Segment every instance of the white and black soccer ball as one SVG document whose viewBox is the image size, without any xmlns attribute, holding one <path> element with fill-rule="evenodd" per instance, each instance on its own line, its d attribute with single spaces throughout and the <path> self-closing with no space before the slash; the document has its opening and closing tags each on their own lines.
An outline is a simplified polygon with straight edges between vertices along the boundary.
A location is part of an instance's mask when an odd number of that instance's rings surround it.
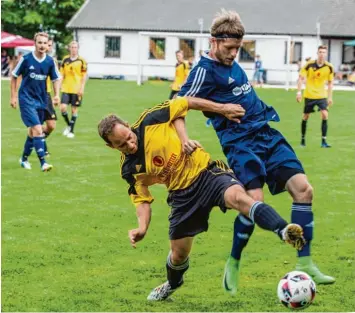
<svg viewBox="0 0 355 313">
<path fill-rule="evenodd" d="M 313 301 L 315 297 L 316 293 L 316 285 L 312 279 L 307 273 L 299 271 L 293 271 L 286 274 L 280 281 L 278 285 L 277 292 L 278 297 L 283 305 L 291 309 L 303 309 L 309 306 Z"/>
</svg>

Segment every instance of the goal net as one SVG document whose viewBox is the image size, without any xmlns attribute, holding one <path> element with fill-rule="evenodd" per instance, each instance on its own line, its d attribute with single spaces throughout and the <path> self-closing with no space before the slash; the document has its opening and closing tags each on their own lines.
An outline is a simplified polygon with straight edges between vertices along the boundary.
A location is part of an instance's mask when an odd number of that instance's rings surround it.
<svg viewBox="0 0 355 313">
<path fill-rule="evenodd" d="M 137 84 L 141 85 L 143 81 L 153 77 L 161 79 L 173 80 L 175 73 L 175 66 L 176 62 L 175 53 L 178 50 L 183 50 L 185 59 L 194 64 L 200 59 L 200 51 L 204 51 L 209 49 L 209 34 L 197 33 L 150 32 L 145 31 L 138 34 L 139 41 L 138 45 L 139 49 L 137 67 Z M 263 35 L 246 35 L 243 39 L 243 46 L 240 50 L 237 57 L 237 61 L 247 74 L 250 81 L 252 81 L 254 72 L 254 64 L 256 55 L 260 55 L 266 83 L 283 85 L 285 89 L 289 88 L 292 81 L 297 80 L 297 69 L 293 69 L 291 63 L 285 60 L 290 60 L 291 48 L 291 36 Z"/>
</svg>

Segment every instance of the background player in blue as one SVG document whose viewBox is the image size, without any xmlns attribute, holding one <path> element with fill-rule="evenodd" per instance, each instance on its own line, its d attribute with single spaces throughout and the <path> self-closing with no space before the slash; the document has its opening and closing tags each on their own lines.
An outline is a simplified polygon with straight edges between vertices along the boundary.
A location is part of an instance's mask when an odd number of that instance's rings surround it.
<svg viewBox="0 0 355 313">
<path fill-rule="evenodd" d="M 308 272 L 318 284 L 334 283 L 335 278 L 322 274 L 312 260 L 310 254 L 310 246 L 313 236 L 313 217 L 312 206 L 313 190 L 295 153 L 282 134 L 268 125 L 269 121 L 279 122 L 279 117 L 276 111 L 259 99 L 248 80 L 246 73 L 238 64 L 235 59 L 240 48 L 245 31 L 239 16 L 236 12 L 223 10 L 217 16 L 212 23 L 210 40 L 211 50 L 203 55 L 197 65 L 191 72 L 178 96 L 193 96 L 209 99 L 215 102 L 240 104 L 247 111 L 239 124 L 216 114 L 205 113 L 211 120 L 229 164 L 248 192 L 256 201 L 263 201 L 263 187 L 266 182 L 270 191 L 274 195 L 287 190 L 293 199 L 291 222 L 299 224 L 304 228 L 304 236 L 308 243 L 298 254 L 297 269 Z M 240 215 L 235 219 L 234 230 L 234 237 L 231 255 L 227 261 L 223 283 L 224 288 L 234 295 L 237 290 L 241 254 L 254 230 L 254 222 Z"/>
<path fill-rule="evenodd" d="M 22 80 L 18 95 L 21 117 L 25 126 L 29 128 L 28 132 L 29 134 L 26 140 L 22 157 L 20 160 L 20 165 L 26 169 L 31 169 L 31 165 L 27 160 L 34 146 L 39 159 L 42 171 L 46 172 L 51 170 L 53 166 L 45 162 L 45 155 L 44 138 L 42 129 L 45 113 L 47 109 L 47 103 L 46 80 L 48 75 L 53 82 L 55 93 L 53 100 L 54 103 L 59 103 L 59 81 L 60 77 L 59 72 L 52 57 L 46 55 L 48 48 L 48 35 L 45 33 L 38 33 L 34 36 L 35 44 L 35 51 L 22 57 L 12 73 L 11 86 L 11 105 L 15 110 L 17 107 L 17 95 L 16 93 L 17 77 L 22 75 Z"/>
<path fill-rule="evenodd" d="M 253 86 L 256 88 L 259 82 L 261 88 L 263 85 L 263 76 L 262 78 L 263 73 L 262 62 L 260 56 L 261 55 L 256 55 L 256 58 L 254 68 L 255 71 L 253 77 Z"/>
</svg>

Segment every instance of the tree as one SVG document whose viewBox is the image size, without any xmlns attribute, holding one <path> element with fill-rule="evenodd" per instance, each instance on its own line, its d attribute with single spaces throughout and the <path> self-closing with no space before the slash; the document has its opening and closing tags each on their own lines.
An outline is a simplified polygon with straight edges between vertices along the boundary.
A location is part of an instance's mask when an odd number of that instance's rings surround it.
<svg viewBox="0 0 355 313">
<path fill-rule="evenodd" d="M 6 1 L 2 1 L 2 11 L 1 18 L 2 30 L 29 38 L 33 38 L 34 34 L 39 31 L 45 31 L 52 37 L 53 37 L 57 45 L 58 56 L 62 57 L 66 52 L 65 46 L 73 39 L 72 32 L 66 29 L 66 25 L 72 17 L 78 10 L 84 2 L 86 0 L 8 0 Z"/>
</svg>

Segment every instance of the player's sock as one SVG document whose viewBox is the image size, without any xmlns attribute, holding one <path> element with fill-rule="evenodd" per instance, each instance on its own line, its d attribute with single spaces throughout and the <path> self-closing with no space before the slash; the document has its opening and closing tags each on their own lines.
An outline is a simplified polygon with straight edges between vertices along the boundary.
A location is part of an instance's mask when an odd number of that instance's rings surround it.
<svg viewBox="0 0 355 313">
<path fill-rule="evenodd" d="M 27 136 L 27 138 L 24 145 L 24 149 L 22 157 L 22 161 L 27 161 L 32 151 L 34 146 L 33 142 L 33 138 Z"/>
<path fill-rule="evenodd" d="M 183 274 L 188 270 L 189 266 L 189 258 L 186 259 L 182 264 L 176 265 L 172 264 L 171 259 L 171 252 L 170 252 L 167 259 L 166 270 L 167 268 L 167 277 L 170 285 L 172 289 L 175 289 L 179 287 L 183 284 Z"/>
<path fill-rule="evenodd" d="M 288 224 L 272 207 L 262 202 L 255 202 L 250 209 L 249 214 L 249 218 L 254 222 L 261 228 L 263 229 L 272 231 L 279 235 L 279 237 L 283 240 L 282 231 Z"/>
<path fill-rule="evenodd" d="M 302 139 L 304 139 L 306 134 L 307 124 L 307 120 L 302 120 L 301 129 Z"/>
<path fill-rule="evenodd" d="M 46 162 L 45 159 L 45 155 L 44 144 L 43 137 L 33 137 L 33 144 L 36 151 L 38 157 L 40 161 L 41 167 Z"/>
<path fill-rule="evenodd" d="M 71 134 L 72 133 L 74 133 L 74 127 L 78 116 L 76 113 L 74 116 L 73 114 L 71 120 L 69 124 Z"/>
<path fill-rule="evenodd" d="M 61 113 L 64 119 L 68 126 L 70 125 L 70 122 L 68 117 L 68 113 L 67 112 L 63 112 Z"/>
<path fill-rule="evenodd" d="M 233 243 L 231 252 L 231 256 L 236 260 L 240 260 L 242 251 L 247 244 L 251 235 L 253 233 L 255 226 L 254 222 L 247 217 L 241 214 L 239 214 L 235 220 L 234 223 L 234 232 Z"/>
<path fill-rule="evenodd" d="M 327 134 L 328 126 L 327 120 L 322 120 L 321 128 L 322 136 L 322 143 L 325 144 L 326 142 L 326 138 Z"/>
<path fill-rule="evenodd" d="M 292 206 L 291 222 L 300 225 L 303 229 L 304 236 L 306 243 L 302 250 L 298 251 L 298 257 L 310 256 L 310 244 L 313 238 L 313 224 L 314 224 L 313 220 L 312 203 L 293 203 Z"/>
</svg>

